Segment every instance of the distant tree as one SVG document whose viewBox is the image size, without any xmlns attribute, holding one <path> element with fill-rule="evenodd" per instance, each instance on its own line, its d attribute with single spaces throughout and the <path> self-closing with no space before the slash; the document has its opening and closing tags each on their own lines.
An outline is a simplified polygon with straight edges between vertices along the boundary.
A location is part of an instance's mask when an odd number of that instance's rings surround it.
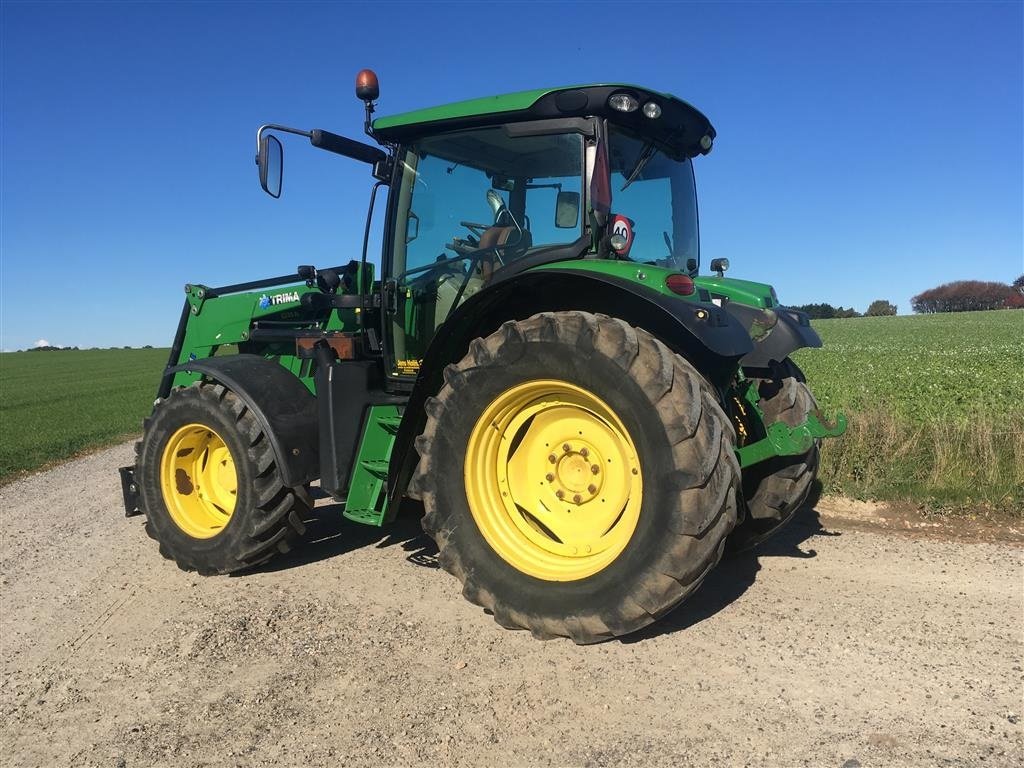
<svg viewBox="0 0 1024 768">
<path fill-rule="evenodd" d="M 864 315 L 871 317 L 878 316 L 889 316 L 897 314 L 897 306 L 886 300 L 880 299 L 872 302 Z"/>
<path fill-rule="evenodd" d="M 153 346 L 148 344 L 147 344 L 143 346 L 143 349 L 153 349 Z"/>
<path fill-rule="evenodd" d="M 1013 281 L 1012 286 L 1019 293 L 1024 296 L 1024 274 L 1023 274 L 1017 278 Z"/>
<path fill-rule="evenodd" d="M 124 345 L 122 348 L 128 350 L 133 348 L 129 345 Z"/>
<path fill-rule="evenodd" d="M 806 313 L 812 319 L 823 319 L 842 318 L 859 317 L 862 315 L 852 308 L 835 307 L 827 303 L 812 303 L 794 307 Z"/>
<path fill-rule="evenodd" d="M 1016 289 L 1005 283 L 981 281 L 957 281 L 938 286 L 920 293 L 911 299 L 911 305 L 914 311 L 918 313 L 973 311 L 1000 309 L 1012 306 L 1012 297 L 1020 295 Z"/>
<path fill-rule="evenodd" d="M 808 314 L 811 319 L 830 319 L 836 317 L 836 308 L 829 304 L 825 303 L 813 303 L 799 306 L 795 308 Z"/>
<path fill-rule="evenodd" d="M 72 348 L 68 347 L 62 347 L 54 345 L 43 345 L 30 348 L 24 351 L 36 352 L 68 350 Z"/>
</svg>

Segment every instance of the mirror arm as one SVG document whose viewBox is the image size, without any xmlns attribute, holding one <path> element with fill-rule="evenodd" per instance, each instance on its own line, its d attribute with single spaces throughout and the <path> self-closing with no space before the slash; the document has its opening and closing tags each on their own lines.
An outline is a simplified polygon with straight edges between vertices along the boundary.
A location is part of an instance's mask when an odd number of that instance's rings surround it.
<svg viewBox="0 0 1024 768">
<path fill-rule="evenodd" d="M 322 149 L 370 164 L 383 175 L 389 169 L 385 168 L 388 155 L 378 148 L 319 129 L 307 131 L 277 124 L 264 124 L 257 130 L 257 165 L 259 156 L 259 148 L 265 131 L 271 130 L 306 137 L 314 147 Z"/>
<path fill-rule="evenodd" d="M 310 143 L 315 147 L 373 165 L 385 160 L 387 156 L 383 151 L 375 147 L 320 129 L 314 129 L 309 133 Z"/>
<path fill-rule="evenodd" d="M 311 139 L 311 132 L 301 130 L 285 126 L 274 124 L 265 124 L 260 126 L 257 132 L 257 153 L 256 158 L 257 166 L 259 163 L 259 150 L 264 131 L 269 130 L 273 130 L 303 136 Z"/>
</svg>

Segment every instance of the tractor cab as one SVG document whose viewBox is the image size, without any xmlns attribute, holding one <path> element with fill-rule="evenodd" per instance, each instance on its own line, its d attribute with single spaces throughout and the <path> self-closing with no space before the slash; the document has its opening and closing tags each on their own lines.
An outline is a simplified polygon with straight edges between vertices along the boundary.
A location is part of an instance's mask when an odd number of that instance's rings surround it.
<svg viewBox="0 0 1024 768">
<path fill-rule="evenodd" d="M 700 259 L 696 195 L 691 157 L 709 152 L 715 133 L 707 119 L 693 107 L 672 96 L 628 85 L 593 85 L 524 92 L 454 104 L 371 120 L 379 90 L 372 72 L 363 71 L 357 79 L 357 90 L 367 107 L 366 130 L 387 152 L 322 131 L 305 132 L 280 126 L 264 126 L 260 131 L 258 162 L 262 187 L 274 197 L 280 194 L 283 157 L 273 130 L 308 135 L 314 145 L 371 163 L 376 177 L 389 187 L 379 304 L 384 310 L 380 329 L 389 376 L 397 381 L 415 376 L 437 331 L 459 307 L 478 294 L 532 268 L 585 259 L 645 265 L 663 277 L 670 275 L 691 297 Z"/>
</svg>

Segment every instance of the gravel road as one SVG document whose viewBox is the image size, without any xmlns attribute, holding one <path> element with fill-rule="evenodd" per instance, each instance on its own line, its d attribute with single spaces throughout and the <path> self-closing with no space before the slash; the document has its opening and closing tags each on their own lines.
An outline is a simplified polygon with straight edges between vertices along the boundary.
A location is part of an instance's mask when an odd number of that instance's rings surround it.
<svg viewBox="0 0 1024 768">
<path fill-rule="evenodd" d="M 1020 545 L 859 530 L 808 509 L 783 535 L 755 553 L 722 563 L 694 599 L 637 637 L 585 648 L 505 630 L 460 597 L 457 581 L 436 567 L 433 547 L 410 517 L 386 534 L 341 520 L 336 505 L 321 501 L 309 530 L 315 541 L 266 569 L 237 577 L 200 578 L 161 559 L 138 518 L 124 519 L 115 467 L 131 461 L 131 446 L 121 445 L 0 488 L 0 644 L 0 765 L 11 766 L 488 765 L 808 765 L 852 768 L 885 765 L 1022 765 L 1023 755 L 1024 562 Z"/>
</svg>

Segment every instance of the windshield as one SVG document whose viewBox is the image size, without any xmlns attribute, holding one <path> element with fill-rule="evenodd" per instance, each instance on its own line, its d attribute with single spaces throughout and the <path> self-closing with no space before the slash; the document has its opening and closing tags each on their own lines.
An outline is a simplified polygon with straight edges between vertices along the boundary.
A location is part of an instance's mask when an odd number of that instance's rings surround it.
<svg viewBox="0 0 1024 768">
<path fill-rule="evenodd" d="M 619 255 L 638 262 L 655 264 L 686 272 L 695 272 L 699 263 L 699 242 L 697 208 L 693 171 L 690 160 L 674 161 L 643 140 L 613 128 L 609 144 L 612 208 L 609 220 L 610 232 L 620 234 L 626 242 L 618 251 Z"/>
</svg>

